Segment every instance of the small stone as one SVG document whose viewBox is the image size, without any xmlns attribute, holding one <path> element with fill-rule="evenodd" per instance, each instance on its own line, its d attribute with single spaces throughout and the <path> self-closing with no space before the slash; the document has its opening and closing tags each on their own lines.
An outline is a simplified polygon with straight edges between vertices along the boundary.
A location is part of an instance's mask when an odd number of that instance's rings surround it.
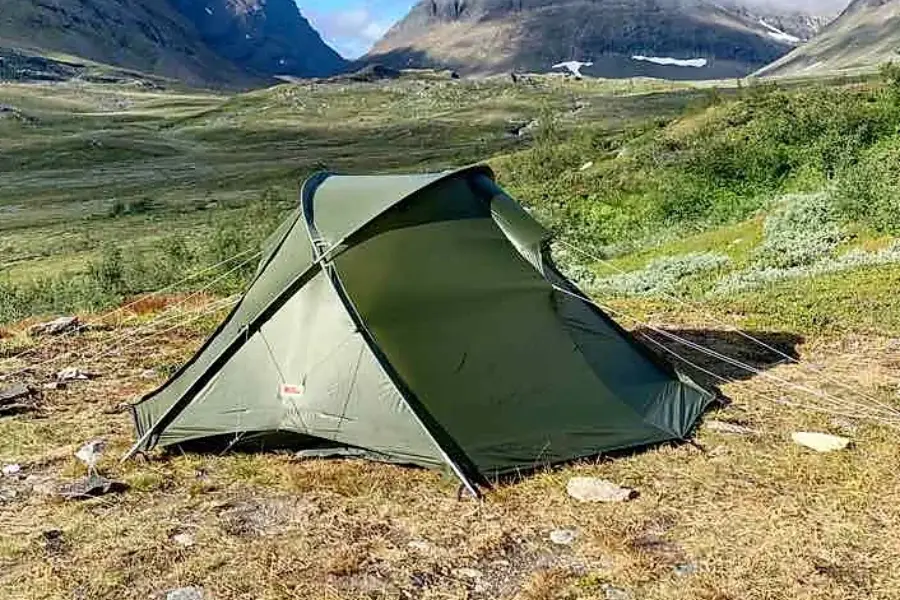
<svg viewBox="0 0 900 600">
<path fill-rule="evenodd" d="M 46 496 L 53 496 L 57 494 L 57 484 L 51 479 L 52 478 L 34 475 L 30 475 L 25 478 L 24 483 L 31 488 L 34 493 Z"/>
<path fill-rule="evenodd" d="M 418 552 L 425 553 L 429 552 L 431 549 L 431 544 L 425 541 L 421 540 L 412 540 L 407 545 L 409 548 Z"/>
<path fill-rule="evenodd" d="M 172 541 L 176 544 L 183 547 L 191 547 L 195 544 L 195 540 L 193 536 L 187 533 L 180 533 L 172 536 Z"/>
<path fill-rule="evenodd" d="M 83 381 L 95 379 L 98 375 L 81 369 L 76 367 L 73 367 L 62 370 L 55 375 L 58 382 L 79 381 Z"/>
<path fill-rule="evenodd" d="M 204 593 L 202 589 L 197 587 L 186 587 L 167 591 L 165 598 L 167 600 L 204 600 Z"/>
<path fill-rule="evenodd" d="M 92 475 L 69 484 L 63 485 L 56 491 L 61 497 L 67 500 L 83 500 L 114 493 L 119 493 L 127 490 L 127 485 L 122 482 L 110 480 L 98 475 Z"/>
<path fill-rule="evenodd" d="M 45 551 L 52 554 L 59 554 L 63 549 L 64 544 L 63 533 L 61 530 L 55 529 L 45 531 L 41 533 Z"/>
<path fill-rule="evenodd" d="M 52 391 L 57 390 L 66 390 L 67 386 L 66 382 L 60 381 L 51 382 L 47 383 L 42 387 L 46 390 Z"/>
<path fill-rule="evenodd" d="M 573 544 L 577 536 L 577 532 L 572 529 L 559 529 L 552 531 L 549 535 L 549 539 L 553 544 L 567 546 Z"/>
<path fill-rule="evenodd" d="M 676 575 L 680 577 L 684 577 L 696 574 L 699 570 L 696 564 L 690 563 L 686 563 L 684 564 L 680 564 L 675 566 L 673 570 Z"/>
<path fill-rule="evenodd" d="M 585 163 L 581 166 L 580 171 L 585 171 L 593 167 L 595 164 L 591 161 Z"/>
<path fill-rule="evenodd" d="M 35 395 L 35 391 L 31 388 L 25 385 L 17 384 L 10 387 L 0 389 L 0 405 L 10 404 L 24 400 L 30 399 Z"/>
<path fill-rule="evenodd" d="M 604 584 L 602 588 L 604 593 L 605 600 L 633 600 L 633 594 L 625 589 L 616 587 L 609 584 Z"/>
<path fill-rule="evenodd" d="M 10 464 L 2 467 L 2 472 L 3 476 L 10 477 L 17 475 L 22 471 L 20 464 Z"/>
<path fill-rule="evenodd" d="M 52 321 L 35 325 L 30 328 L 31 335 L 58 335 L 70 330 L 78 327 L 80 320 L 76 317 L 67 317 L 63 316 Z"/>
<path fill-rule="evenodd" d="M 145 380 L 151 380 L 155 379 L 158 375 L 157 371 L 150 369 L 142 371 L 141 378 Z"/>
<path fill-rule="evenodd" d="M 609 481 L 590 477 L 575 477 L 570 479 L 567 485 L 567 491 L 568 495 L 582 502 L 625 502 L 636 496 L 635 490 L 619 486 Z"/>
<path fill-rule="evenodd" d="M 479 579 L 483 577 L 483 573 L 477 569 L 471 568 L 460 568 L 453 571 L 456 576 L 472 580 Z"/>
<path fill-rule="evenodd" d="M 713 420 L 705 421 L 705 427 L 710 430 L 722 433 L 737 435 L 753 435 L 757 433 L 755 430 L 736 424 Z"/>
<path fill-rule="evenodd" d="M 849 446 L 851 440 L 847 438 L 822 433 L 812 432 L 794 432 L 792 436 L 793 441 L 798 444 L 816 451 L 824 453 L 837 451 L 845 449 Z"/>
</svg>

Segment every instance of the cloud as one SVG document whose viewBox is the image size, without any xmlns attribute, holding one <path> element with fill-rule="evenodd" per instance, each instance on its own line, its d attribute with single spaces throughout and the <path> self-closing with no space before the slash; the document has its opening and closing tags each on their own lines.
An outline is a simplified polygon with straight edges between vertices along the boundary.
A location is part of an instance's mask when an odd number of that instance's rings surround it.
<svg viewBox="0 0 900 600">
<path fill-rule="evenodd" d="M 366 53 L 388 30 L 393 23 L 381 19 L 365 6 L 353 6 L 345 9 L 333 10 L 327 12 L 320 9 L 310 9 L 306 11 L 307 15 L 326 41 L 345 57 L 350 58 L 356 58 Z"/>
</svg>

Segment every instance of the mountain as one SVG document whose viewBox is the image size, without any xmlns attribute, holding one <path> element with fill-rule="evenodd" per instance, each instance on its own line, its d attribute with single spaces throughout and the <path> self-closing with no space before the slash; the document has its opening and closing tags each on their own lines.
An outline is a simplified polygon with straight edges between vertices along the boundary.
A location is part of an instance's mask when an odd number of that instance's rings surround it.
<svg viewBox="0 0 900 600">
<path fill-rule="evenodd" d="M 586 74 L 605 77 L 651 76 L 678 79 L 703 79 L 743 76 L 781 57 L 816 33 L 833 15 L 825 12 L 818 14 L 777 7 L 780 3 L 752 0 L 422 0 L 377 43 L 365 60 L 395 67 L 449 67 L 464 73 L 497 73 L 513 71 L 548 72 L 557 63 L 574 60 L 595 63 L 582 71 Z"/>
<path fill-rule="evenodd" d="M 333 75 L 344 69 L 346 62 L 326 44 L 300 12 L 293 0 L 168 0 L 172 5 L 196 27 L 206 45 L 219 55 L 249 72 L 264 75 L 287 75 L 303 77 L 321 77 Z"/>
<path fill-rule="evenodd" d="M 889 61 L 900 61 L 900 0 L 854 0 L 841 15 L 825 28 L 812 40 L 776 62 L 759 71 L 758 75 L 812 75 L 824 73 L 872 68 Z"/>
<path fill-rule="evenodd" d="M 345 61 L 327 46 L 300 13 L 293 0 L 53 0 L 0 0 L 0 46 L 22 48 L 34 51 L 65 53 L 99 62 L 179 79 L 190 84 L 243 86 L 261 82 L 275 75 L 318 76 L 333 74 L 343 69 Z"/>
</svg>

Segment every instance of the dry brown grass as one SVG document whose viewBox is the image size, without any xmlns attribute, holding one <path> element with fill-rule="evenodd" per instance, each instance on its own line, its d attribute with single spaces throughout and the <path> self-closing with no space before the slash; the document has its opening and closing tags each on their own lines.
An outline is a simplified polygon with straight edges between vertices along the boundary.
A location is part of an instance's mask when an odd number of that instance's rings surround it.
<svg viewBox="0 0 900 600">
<path fill-rule="evenodd" d="M 0 478 L 0 496 L 13 490 L 19 495 L 0 504 L 0 591 L 10 600 L 67 599 L 111 600 L 152 598 L 169 588 L 198 584 L 217 600 L 404 598 L 447 599 L 605 599 L 609 585 L 630 592 L 635 598 L 669 600 L 900 599 L 900 481 L 896 475 L 900 452 L 895 430 L 863 422 L 851 423 L 761 400 L 754 392 L 771 388 L 757 377 L 725 388 L 734 404 L 713 414 L 714 418 L 744 423 L 760 432 L 755 436 L 730 436 L 701 428 L 696 439 L 703 449 L 688 445 L 658 447 L 644 452 L 551 470 L 496 488 L 482 503 L 456 500 L 456 484 L 433 472 L 358 461 L 300 461 L 289 454 L 152 456 L 149 461 L 117 464 L 117 456 L 134 440 L 129 419 L 116 408 L 160 383 L 140 376 L 147 368 L 163 369 L 186 358 L 203 337 L 200 331 L 185 329 L 94 365 L 86 355 L 78 365 L 103 373 L 100 379 L 45 393 L 42 412 L 0 419 L 0 463 L 20 463 L 25 473 L 54 483 L 82 474 L 72 453 L 86 438 L 105 437 L 113 446 L 101 468 L 131 485 L 127 493 L 78 503 L 61 502 L 10 478 Z M 896 402 L 900 346 L 888 339 L 859 338 L 810 340 L 802 349 L 804 356 L 865 391 Z M 580 505 L 565 495 L 565 483 L 573 474 L 603 477 L 640 490 L 638 499 L 618 505 Z M 801 429 L 843 433 L 853 426 L 854 448 L 835 454 L 815 454 L 792 444 L 789 433 Z M 66 349 L 86 348 L 117 335 L 116 331 L 93 331 L 59 343 Z M 553 546 L 547 534 L 561 527 L 577 529 L 579 535 L 571 547 Z M 788 364 L 773 369 L 779 376 L 816 383 L 810 373 Z M 193 536 L 194 544 L 185 548 L 171 539 L 180 532 Z M 698 572 L 680 577 L 675 567 L 694 564 Z M 52 370 L 45 367 L 29 377 L 46 378 Z M 61 348 L 36 353 L 44 359 Z"/>
</svg>

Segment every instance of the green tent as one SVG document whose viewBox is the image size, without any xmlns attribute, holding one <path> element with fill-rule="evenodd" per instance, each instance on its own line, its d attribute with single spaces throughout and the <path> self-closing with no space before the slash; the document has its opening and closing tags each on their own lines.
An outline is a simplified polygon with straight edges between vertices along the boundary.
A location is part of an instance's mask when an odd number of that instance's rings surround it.
<svg viewBox="0 0 900 600">
<path fill-rule="evenodd" d="M 488 167 L 473 167 L 450 173 L 407 176 L 315 176 L 303 185 L 301 205 L 268 242 L 257 276 L 239 304 L 193 359 L 162 387 L 133 406 L 139 450 L 213 438 L 239 440 L 289 434 L 300 448 L 319 455 L 350 454 L 429 467 L 450 467 L 471 490 L 491 477 L 611 451 L 685 438 L 712 397 L 644 347 L 588 301 L 559 272 L 548 255 L 549 233 L 497 186 Z"/>
</svg>

